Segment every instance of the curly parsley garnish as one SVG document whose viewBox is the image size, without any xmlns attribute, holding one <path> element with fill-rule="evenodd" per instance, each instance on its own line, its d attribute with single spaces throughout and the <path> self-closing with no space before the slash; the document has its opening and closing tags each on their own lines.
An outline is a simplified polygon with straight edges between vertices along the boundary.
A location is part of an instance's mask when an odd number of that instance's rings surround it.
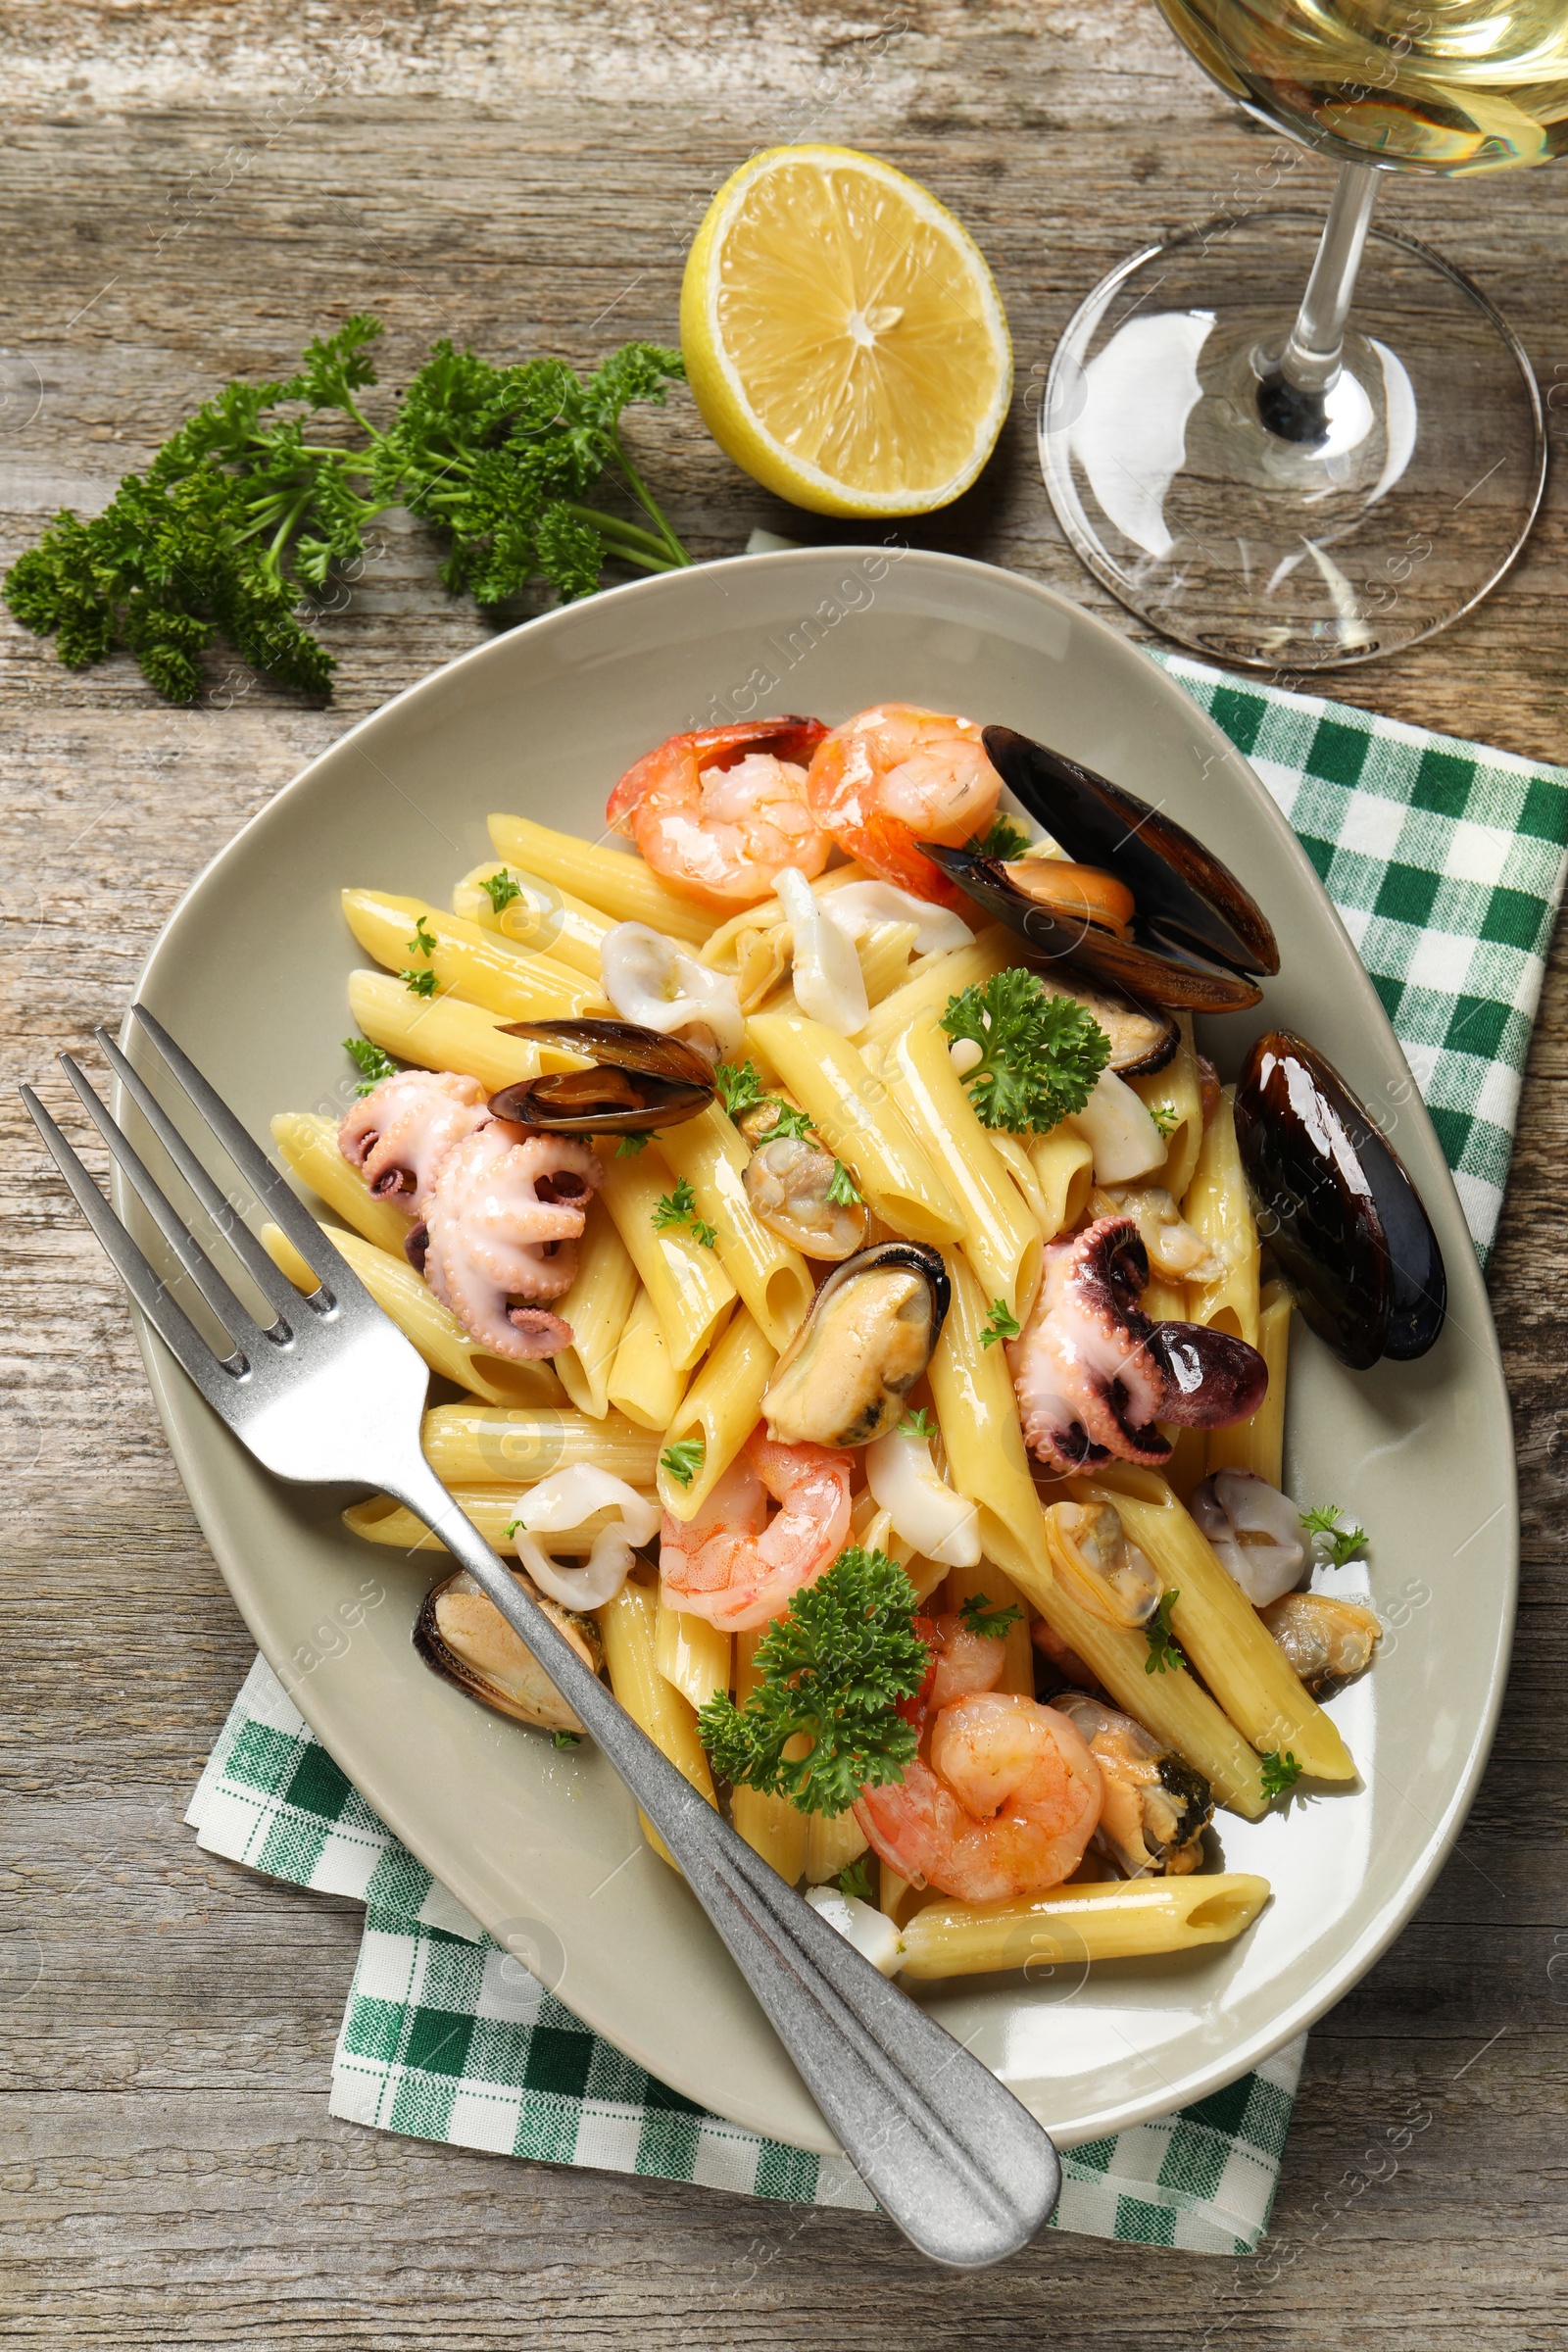
<svg viewBox="0 0 1568 2352">
<path fill-rule="evenodd" d="M 898 1708 L 920 1690 L 929 1662 L 928 1646 L 915 1628 L 916 1598 L 908 1578 L 886 1554 L 851 1546 L 768 1627 L 754 1655 L 760 1680 L 743 1708 L 719 1691 L 701 1710 L 698 1729 L 717 1773 L 732 1783 L 786 1796 L 799 1809 L 836 1817 L 852 1805 L 863 1788 L 899 1782 L 916 1753 L 916 1731 Z M 783 1750 L 801 1733 L 810 1740 L 809 1753 L 787 1759 Z"/>
<path fill-rule="evenodd" d="M 1359 1527 L 1341 1527 L 1341 1512 L 1338 1505 L 1330 1504 L 1299 1513 L 1300 1523 L 1309 1534 L 1322 1539 L 1327 1557 L 1335 1568 L 1346 1567 L 1367 1542 L 1366 1532 Z"/>
<path fill-rule="evenodd" d="M 1150 1675 L 1185 1666 L 1185 1656 L 1172 1631 L 1170 1620 L 1172 1607 L 1179 1597 L 1179 1590 L 1173 1589 L 1163 1592 L 1157 1608 L 1144 1628 L 1149 1651 L 1144 1670 Z"/>
<path fill-rule="evenodd" d="M 407 967 L 399 975 L 409 992 L 421 999 L 432 1000 L 436 992 L 437 982 L 433 969 L 415 970 Z"/>
<path fill-rule="evenodd" d="M 1261 1770 L 1262 1789 L 1265 1799 L 1270 1802 L 1291 1789 L 1299 1778 L 1302 1768 L 1291 1750 L 1283 1751 L 1261 1751 Z"/>
<path fill-rule="evenodd" d="M 1180 1122 L 1181 1114 L 1175 1105 L 1170 1103 L 1152 1103 L 1148 1105 L 1151 1116 L 1161 1140 L 1168 1142 Z"/>
<path fill-rule="evenodd" d="M 617 1143 L 615 1155 L 617 1158 L 635 1156 L 645 1150 L 653 1139 L 651 1131 L 641 1133 L 628 1133 L 621 1135 Z"/>
<path fill-rule="evenodd" d="M 695 1196 L 689 1180 L 681 1178 L 670 1193 L 660 1197 L 653 1211 L 653 1223 L 657 1231 L 686 1228 L 701 1246 L 712 1250 L 718 1238 L 716 1228 L 698 1217 Z"/>
<path fill-rule="evenodd" d="M 480 886 L 489 898 L 494 912 L 498 915 L 508 906 L 522 896 L 521 888 L 504 865 L 491 875 L 481 878 Z"/>
<path fill-rule="evenodd" d="M 876 1899 L 871 1886 L 868 1858 L 864 1853 L 839 1871 L 836 1883 L 839 1892 L 845 1896 L 874 1905 Z"/>
<path fill-rule="evenodd" d="M 683 1488 L 689 1488 L 703 1466 L 706 1454 L 706 1442 L 700 1438 L 674 1442 L 663 1450 L 660 1457 L 661 1466 Z"/>
<path fill-rule="evenodd" d="M 846 1206 L 863 1205 L 863 1200 L 848 1169 L 841 1160 L 835 1158 L 833 1174 L 827 1189 L 826 1200 L 830 1204 Z"/>
<path fill-rule="evenodd" d="M 405 943 L 411 954 L 422 956 L 428 960 L 433 957 L 438 942 L 427 926 L 423 912 L 416 916 L 415 935 Z"/>
<path fill-rule="evenodd" d="M 963 1078 L 974 1109 L 985 1126 L 1014 1133 L 1047 1133 L 1084 1106 L 1109 1057 L 1110 1042 L 1087 1008 L 1071 998 L 1052 995 L 1034 973 L 1013 966 L 951 999 L 940 1025 L 954 1040 L 968 1039 L 981 1048 L 981 1059 Z"/>
<path fill-rule="evenodd" d="M 929 1440 L 936 1435 L 936 1428 L 928 1409 L 922 1408 L 906 1414 L 899 1425 L 899 1434 L 905 1435 L 923 1440 Z"/>
<path fill-rule="evenodd" d="M 65 511 L 5 574 L 4 599 L 24 628 L 54 637 L 64 664 L 80 669 L 123 646 L 164 698 L 187 706 L 202 692 L 201 657 L 220 635 L 256 669 L 308 695 L 329 695 L 336 661 L 300 617 L 301 597 L 364 566 L 368 524 L 392 506 L 405 506 L 448 536 L 442 583 L 489 608 L 516 595 L 542 573 L 564 600 L 592 593 L 608 561 L 647 572 L 669 571 L 691 562 L 629 458 L 617 427 L 629 402 L 664 403 L 667 385 L 685 374 L 679 352 L 640 341 L 621 346 L 585 378 L 559 358 L 501 368 L 439 341 L 380 430 L 359 399 L 377 379 L 368 349 L 383 332 L 374 316 L 357 315 L 306 348 L 299 370 L 284 381 L 227 384 L 162 446 L 145 471 L 124 476 L 107 510 L 86 522 Z M 606 476 L 642 508 L 637 522 L 586 501 Z"/>
<path fill-rule="evenodd" d="M 365 1037 L 355 1037 L 342 1040 L 344 1050 L 360 1069 L 361 1079 L 355 1090 L 358 1097 L 367 1095 L 383 1079 L 397 1074 L 403 1066 L 386 1054 L 380 1047 Z"/>
<path fill-rule="evenodd" d="M 735 1121 L 757 1110 L 771 1109 L 775 1115 L 762 1133 L 763 1141 L 804 1139 L 813 1131 L 806 1114 L 780 1098 L 765 1091 L 756 1066 L 749 1060 L 739 1064 L 717 1063 L 713 1075 L 725 1111 Z"/>
<path fill-rule="evenodd" d="M 964 846 L 972 852 L 1003 861 L 1015 860 L 1022 858 L 1031 845 L 1028 836 L 1004 813 L 997 813 L 983 836 L 975 836 Z"/>
<path fill-rule="evenodd" d="M 580 1743 L 580 1735 L 564 1729 L 557 1729 L 553 1735 L 553 1745 L 559 1749 L 569 1749 L 577 1747 Z"/>
<path fill-rule="evenodd" d="M 1018 1337 L 1021 1328 L 1020 1322 L 1007 1307 L 1004 1299 L 998 1298 L 992 1304 L 988 1323 L 981 1335 L 981 1347 L 986 1349 L 1001 1341 L 1009 1341 Z"/>
<path fill-rule="evenodd" d="M 981 1638 L 1003 1638 L 1013 1625 L 1021 1621 L 1022 1611 L 1015 1603 L 994 1608 L 986 1595 L 977 1593 L 968 1595 L 960 1604 L 958 1614 L 965 1630 Z"/>
</svg>

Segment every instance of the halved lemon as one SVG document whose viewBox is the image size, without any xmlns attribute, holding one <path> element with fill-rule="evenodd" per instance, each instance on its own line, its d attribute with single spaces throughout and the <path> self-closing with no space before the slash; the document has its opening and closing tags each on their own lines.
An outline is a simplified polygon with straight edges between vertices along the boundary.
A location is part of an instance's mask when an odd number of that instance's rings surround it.
<svg viewBox="0 0 1568 2352">
<path fill-rule="evenodd" d="M 1011 350 L 1003 304 L 982 254 L 961 224 L 917 181 L 873 157 L 830 145 L 769 149 L 750 159 L 717 192 L 690 250 L 682 283 L 681 337 L 689 380 L 707 425 L 726 454 L 763 486 L 810 512 L 852 516 L 907 515 L 943 507 L 972 484 L 995 445 L 1011 394 Z"/>
</svg>

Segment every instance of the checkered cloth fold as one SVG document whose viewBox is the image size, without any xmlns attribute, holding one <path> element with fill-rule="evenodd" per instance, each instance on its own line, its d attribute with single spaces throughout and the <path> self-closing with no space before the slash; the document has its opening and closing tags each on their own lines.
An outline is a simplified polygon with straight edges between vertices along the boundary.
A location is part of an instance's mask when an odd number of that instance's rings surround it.
<svg viewBox="0 0 1568 2352">
<path fill-rule="evenodd" d="M 367 1927 L 332 2067 L 331 2113 L 357 2123 L 496 2152 L 697 2182 L 777 2201 L 871 2209 L 871 2196 L 845 2159 L 816 2157 L 706 2114 L 594 2034 L 512 1955 L 496 1946 L 366 1806 L 258 1658 L 186 1813 L 203 1846 L 284 1881 L 365 1902 Z M 1249 757 L 1306 848 L 1387 1006 L 1447 1154 L 1477 1250 L 1485 1259 L 1496 1230 L 1529 1039 L 1563 884 L 1568 828 L 1568 772 L 1162 657 L 1169 670 Z M 1267 2226 L 1305 2038 L 1197 2106 L 1067 2153 L 1056 2228 L 1117 2239 L 1231 2255 L 1252 2252 Z"/>
</svg>

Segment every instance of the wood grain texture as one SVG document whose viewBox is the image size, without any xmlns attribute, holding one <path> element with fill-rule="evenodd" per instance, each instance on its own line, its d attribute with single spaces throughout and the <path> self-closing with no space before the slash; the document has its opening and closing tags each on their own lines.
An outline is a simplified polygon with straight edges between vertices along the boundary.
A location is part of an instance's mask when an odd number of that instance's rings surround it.
<svg viewBox="0 0 1568 2352">
<path fill-rule="evenodd" d="M 32 2346 L 386 2347 L 990 2347 L 1499 2350 L 1568 2342 L 1561 2184 L 1568 2158 L 1568 1907 L 1561 1728 L 1568 1361 L 1559 1302 L 1568 1260 L 1568 967 L 1549 977 L 1494 1279 L 1524 1473 L 1526 1574 L 1517 1656 L 1495 1756 L 1462 1844 L 1417 1921 L 1314 2035 L 1270 2243 L 1243 2265 L 1052 2236 L 1001 2272 L 966 2280 L 931 2273 L 879 2223 L 433 2148 L 328 2121 L 326 2073 L 360 1928 L 356 1909 L 269 1885 L 199 1853 L 178 1816 L 250 1655 L 154 1422 L 119 1291 L 51 1182 L 9 1084 L 0 1094 L 6 1313 L 0 1341 L 0 1455 L 9 1473 L 0 1651 L 6 1679 L 0 2340 Z M 758 143 L 813 136 L 872 147 L 924 177 L 970 224 L 996 268 L 1015 329 L 1020 393 L 997 462 L 965 502 L 908 536 L 1017 565 L 1131 629 L 1063 547 L 1032 464 L 1029 393 L 1081 292 L 1136 243 L 1236 199 L 1270 144 L 1200 79 L 1145 0 L 714 6 L 708 0 L 389 0 L 377 9 L 256 0 L 3 0 L 0 33 L 12 118 L 0 173 L 6 306 L 0 360 L 0 558 L 9 561 L 62 502 L 93 510 L 195 403 L 233 371 L 280 371 L 308 334 L 363 306 L 384 317 L 392 383 L 444 332 L 501 358 L 552 347 L 583 362 L 630 332 L 671 338 L 684 247 L 714 184 Z M 246 817 L 348 722 L 483 634 L 473 610 L 438 591 L 428 535 L 398 516 L 325 635 L 342 661 L 335 703 L 316 711 L 214 659 L 214 708 L 178 714 L 154 702 L 124 660 L 74 675 L 4 620 L 3 1074 L 31 1078 L 125 1002 L 140 960 L 187 881 Z M 1561 758 L 1568 539 L 1560 480 L 1524 564 L 1471 623 L 1401 660 L 1335 682 L 1344 699 L 1526 752 Z M 1461 187 L 1395 186 L 1387 214 L 1461 260 L 1521 324 L 1545 382 L 1568 380 L 1568 281 L 1561 181 L 1529 175 Z M 677 525 L 698 554 L 733 553 L 757 522 L 810 540 L 829 536 L 736 476 L 683 400 L 639 429 Z M 1297 184 L 1320 197 L 1328 173 L 1305 162 Z"/>
</svg>

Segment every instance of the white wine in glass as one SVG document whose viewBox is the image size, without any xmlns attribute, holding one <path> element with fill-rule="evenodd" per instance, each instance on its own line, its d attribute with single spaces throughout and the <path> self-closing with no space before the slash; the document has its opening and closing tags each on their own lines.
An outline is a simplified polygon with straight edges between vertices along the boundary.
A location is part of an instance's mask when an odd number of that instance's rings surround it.
<svg viewBox="0 0 1568 2352">
<path fill-rule="evenodd" d="M 1514 560 L 1540 508 L 1546 444 L 1538 387 L 1520 341 L 1472 281 L 1420 242 L 1370 225 L 1381 172 L 1474 175 L 1548 162 L 1568 150 L 1568 0 L 1156 0 L 1169 24 L 1215 82 L 1253 113 L 1342 167 L 1327 222 L 1291 204 L 1221 217 L 1136 256 L 1101 283 L 1072 319 L 1054 358 L 1041 420 L 1042 466 L 1059 518 L 1085 563 L 1131 608 L 1181 643 L 1253 666 L 1302 671 L 1373 659 L 1430 635 L 1472 608 Z"/>
</svg>

